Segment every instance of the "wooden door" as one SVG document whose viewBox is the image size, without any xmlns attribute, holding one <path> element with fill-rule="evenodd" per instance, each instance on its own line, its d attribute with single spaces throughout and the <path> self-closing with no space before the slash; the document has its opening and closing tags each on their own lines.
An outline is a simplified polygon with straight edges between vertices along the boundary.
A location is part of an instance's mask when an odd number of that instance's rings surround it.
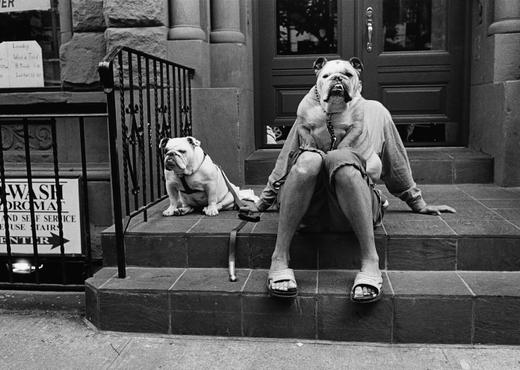
<svg viewBox="0 0 520 370">
<path fill-rule="evenodd" d="M 362 0 L 357 15 L 360 47 L 359 54 L 365 65 L 365 72 L 363 78 L 364 94 L 366 98 L 379 100 L 389 109 L 398 128 L 405 144 L 417 146 L 436 145 L 455 145 L 463 142 L 462 133 L 463 116 L 465 104 L 463 90 L 465 78 L 464 63 L 466 6 L 465 1 L 455 0 Z"/>
<path fill-rule="evenodd" d="M 363 94 L 366 98 L 379 100 L 390 110 L 406 145 L 453 145 L 462 143 L 461 126 L 464 112 L 463 91 L 465 76 L 463 69 L 465 37 L 466 1 L 456 0 L 260 0 L 255 2 L 256 7 L 255 50 L 255 97 L 256 141 L 258 147 L 279 147 L 294 121 L 298 104 L 315 82 L 312 64 L 319 55 L 330 59 L 360 57 L 366 66 L 363 75 Z M 372 29 L 370 37 L 371 45 L 367 48 L 369 40 L 369 25 Z"/>
</svg>

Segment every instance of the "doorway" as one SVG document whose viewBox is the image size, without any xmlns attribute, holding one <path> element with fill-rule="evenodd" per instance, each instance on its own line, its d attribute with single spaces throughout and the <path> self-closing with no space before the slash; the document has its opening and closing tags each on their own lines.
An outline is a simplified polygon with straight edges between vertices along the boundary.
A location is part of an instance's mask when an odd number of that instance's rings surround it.
<svg viewBox="0 0 520 370">
<path fill-rule="evenodd" d="M 364 98 L 380 100 L 390 111 L 406 146 L 451 146 L 464 144 L 465 115 L 464 88 L 468 72 L 464 71 L 468 1 L 452 0 L 264 0 L 257 2 L 255 50 L 256 75 L 255 92 L 256 143 L 259 148 L 280 147 L 293 123 L 299 102 L 316 82 L 312 66 L 317 56 L 324 56 L 328 59 L 347 59 L 356 55 L 363 61 L 365 69 L 362 76 Z"/>
</svg>

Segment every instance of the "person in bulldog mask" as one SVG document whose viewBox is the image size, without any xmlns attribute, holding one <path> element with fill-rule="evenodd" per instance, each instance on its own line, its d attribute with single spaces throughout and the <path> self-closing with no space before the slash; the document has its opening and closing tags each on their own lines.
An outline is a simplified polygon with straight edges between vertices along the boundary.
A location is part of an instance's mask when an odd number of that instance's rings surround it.
<svg viewBox="0 0 520 370">
<path fill-rule="evenodd" d="M 348 287 L 352 301 L 362 303 L 374 302 L 381 297 L 383 281 L 374 239 L 374 227 L 381 223 L 384 210 L 388 203 L 374 186 L 375 181 L 381 179 L 391 193 L 407 203 L 411 210 L 418 213 L 438 215 L 442 212 L 456 212 L 452 207 L 427 205 L 413 179 L 406 151 L 388 110 L 380 102 L 364 99 L 361 95 L 360 73 L 364 69 L 359 58 L 329 61 L 320 57 L 314 63 L 317 82 L 300 102 L 296 120 L 285 142 L 258 202 L 246 206 L 245 211 L 263 211 L 277 203 L 280 212 L 277 236 L 266 287 L 272 297 L 295 298 L 298 292 L 293 270 L 289 268 L 290 257 L 289 249 L 293 236 L 298 229 L 311 227 L 314 231 L 354 231 L 360 243 L 361 267 L 352 287 Z"/>
</svg>

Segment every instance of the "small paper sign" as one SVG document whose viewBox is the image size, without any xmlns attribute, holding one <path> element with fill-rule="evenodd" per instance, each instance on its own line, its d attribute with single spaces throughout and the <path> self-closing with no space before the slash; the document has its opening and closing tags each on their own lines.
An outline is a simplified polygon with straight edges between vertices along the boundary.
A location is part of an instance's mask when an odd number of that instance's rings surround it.
<svg viewBox="0 0 520 370">
<path fill-rule="evenodd" d="M 0 0 L 0 13 L 15 12 L 27 11 L 32 10 L 49 10 L 51 7 L 50 0 Z"/>
<path fill-rule="evenodd" d="M 0 43 L 0 88 L 29 87 L 44 87 L 43 64 L 42 51 L 40 46 L 35 40 L 29 41 L 8 41 Z"/>
</svg>

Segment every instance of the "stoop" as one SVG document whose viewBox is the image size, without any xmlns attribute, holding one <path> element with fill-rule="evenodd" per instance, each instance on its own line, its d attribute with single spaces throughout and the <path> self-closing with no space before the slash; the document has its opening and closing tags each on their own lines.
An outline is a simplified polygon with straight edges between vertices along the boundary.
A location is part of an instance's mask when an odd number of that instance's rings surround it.
<svg viewBox="0 0 520 370">
<path fill-rule="evenodd" d="M 483 343 L 520 344 L 520 246 L 520 188 L 502 188 L 489 184 L 421 185 L 426 202 L 453 204 L 458 213 L 429 216 L 410 213 L 403 202 L 392 197 L 382 227 L 376 228 L 376 242 L 384 277 L 383 298 L 375 304 L 361 305 L 350 302 L 347 294 L 359 265 L 358 243 L 353 234 L 301 233 L 296 235 L 291 248 L 300 294 L 295 301 L 283 302 L 266 296 L 265 282 L 276 235 L 278 212 L 265 212 L 260 222 L 247 224 L 238 234 L 237 249 L 238 282 L 229 282 L 227 274 L 227 246 L 230 231 L 240 222 L 235 211 L 228 211 L 212 218 L 196 214 L 173 218 L 161 217 L 165 202 L 152 209 L 147 224 L 137 219 L 130 225 L 125 239 L 128 268 L 126 279 L 116 278 L 113 229 L 107 229 L 101 236 L 106 266 L 86 283 L 87 318 L 102 330 L 182 334 L 257 337 L 300 338 L 398 343 Z"/>
</svg>

